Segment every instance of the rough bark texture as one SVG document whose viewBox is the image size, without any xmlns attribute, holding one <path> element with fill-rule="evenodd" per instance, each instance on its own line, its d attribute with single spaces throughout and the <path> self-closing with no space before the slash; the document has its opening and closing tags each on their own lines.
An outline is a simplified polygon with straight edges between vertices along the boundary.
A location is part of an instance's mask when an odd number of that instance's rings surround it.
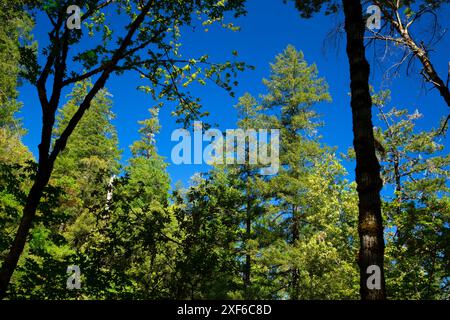
<svg viewBox="0 0 450 320">
<path fill-rule="evenodd" d="M 369 88 L 369 79 L 370 67 L 365 57 L 364 37 L 365 27 L 360 0 L 343 0 L 345 19 L 345 28 L 347 40 L 347 53 L 350 66 L 351 92 L 351 105 L 353 122 L 354 146 L 356 157 L 356 178 L 359 201 L 359 223 L 358 228 L 360 240 L 360 248 L 358 262 L 360 270 L 360 294 L 362 300 L 377 300 L 386 298 L 384 274 L 384 248 L 383 229 L 381 211 L 380 191 L 382 187 L 382 181 L 380 177 L 380 167 L 375 151 L 371 109 L 372 103 Z M 368 276 L 367 268 L 372 265 L 376 265 L 381 269 L 380 289 L 369 289 L 367 285 Z"/>
</svg>

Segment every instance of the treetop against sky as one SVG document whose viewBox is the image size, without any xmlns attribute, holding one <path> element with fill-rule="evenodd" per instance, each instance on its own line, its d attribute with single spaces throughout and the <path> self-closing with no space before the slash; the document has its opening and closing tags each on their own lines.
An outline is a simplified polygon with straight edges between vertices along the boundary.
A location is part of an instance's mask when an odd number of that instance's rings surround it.
<svg viewBox="0 0 450 320">
<path fill-rule="evenodd" d="M 229 96 L 224 90 L 211 84 L 206 87 L 199 85 L 192 86 L 192 94 L 202 99 L 203 109 L 209 111 L 210 116 L 205 119 L 209 124 L 218 124 L 221 130 L 236 127 L 237 114 L 233 107 L 237 102 L 237 98 L 247 92 L 257 95 L 265 90 L 261 79 L 268 77 L 270 64 L 276 55 L 283 51 L 290 43 L 303 52 L 306 60 L 317 65 L 320 76 L 325 77 L 330 86 L 329 90 L 332 98 L 332 103 L 322 102 L 316 107 L 326 125 L 319 129 L 325 143 L 332 146 L 337 146 L 340 152 L 345 152 L 352 143 L 351 120 L 350 110 L 345 107 L 349 104 L 348 74 L 346 58 L 343 50 L 345 43 L 341 28 L 344 17 L 340 14 L 326 16 L 322 14 L 316 15 L 309 19 L 301 19 L 292 2 L 285 4 L 281 1 L 259 0 L 249 0 L 246 6 L 247 14 L 232 22 L 241 28 L 239 32 L 232 32 L 216 25 L 205 27 L 200 24 L 195 27 L 182 29 L 180 53 L 186 57 L 208 54 L 213 61 L 226 61 L 233 58 L 233 50 L 238 53 L 237 60 L 246 62 L 256 68 L 239 73 L 235 98 Z M 422 87 L 420 75 L 413 73 L 407 77 L 403 70 L 396 76 L 385 79 L 387 65 L 394 64 L 397 57 L 395 52 L 389 53 L 384 57 L 383 66 L 370 46 L 366 54 L 372 66 L 370 83 L 376 88 L 390 88 L 392 92 L 392 105 L 400 105 L 411 110 L 419 109 L 425 115 L 418 123 L 419 128 L 428 129 L 438 124 L 440 119 L 447 109 L 436 90 L 427 90 Z M 117 116 L 114 123 L 117 127 L 124 162 L 131 155 L 129 147 L 138 137 L 138 121 L 148 118 L 148 108 L 157 104 L 152 98 L 135 88 L 145 84 L 136 74 L 130 72 L 120 76 L 112 76 L 107 86 L 114 98 L 113 111 Z M 40 116 L 35 104 L 37 95 L 31 86 L 25 84 L 20 90 L 20 98 L 24 103 L 22 114 L 28 133 L 23 140 L 36 155 L 40 127 L 39 122 L 33 120 Z M 161 111 L 162 130 L 157 139 L 158 152 L 169 160 L 173 143 L 169 142 L 172 131 L 180 128 L 171 115 L 173 104 L 168 103 Z M 168 169 L 174 182 L 187 181 L 194 172 L 207 170 L 207 166 L 202 165 L 176 166 L 171 165 Z M 432 55 L 436 68 L 444 74 L 448 63 L 447 58 L 442 52 L 448 51 L 449 46 L 448 39 L 444 38 L 435 48 Z M 46 17 L 38 15 L 34 33 L 42 49 L 48 41 L 47 31 L 49 26 Z M 440 13 L 441 17 L 449 16 L 449 8 L 443 8 Z M 352 174 L 354 165 L 347 163 L 348 171 Z M 122 22 L 118 20 L 113 22 L 118 28 Z M 80 52 L 86 43 L 80 42 Z M 416 65 L 416 70 L 420 70 L 420 66 Z M 440 19 L 445 24 L 447 19 Z"/>
</svg>

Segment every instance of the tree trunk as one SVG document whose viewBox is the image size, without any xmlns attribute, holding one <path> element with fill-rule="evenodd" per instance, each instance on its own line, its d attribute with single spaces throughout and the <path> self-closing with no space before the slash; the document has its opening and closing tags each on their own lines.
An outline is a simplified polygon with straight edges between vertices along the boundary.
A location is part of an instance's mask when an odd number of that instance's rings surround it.
<svg viewBox="0 0 450 320">
<path fill-rule="evenodd" d="M 47 103 L 46 97 L 41 97 L 41 104 L 43 107 L 43 124 L 41 136 L 41 142 L 39 146 L 39 161 L 37 174 L 33 185 L 28 195 L 19 227 L 16 233 L 15 238 L 9 252 L 2 265 L 0 272 L 0 299 L 5 298 L 9 282 L 23 252 L 28 235 L 40 201 L 44 191 L 50 179 L 53 170 L 54 164 L 58 156 L 65 148 L 69 138 L 88 109 L 94 97 L 104 86 L 112 70 L 110 69 L 104 72 L 96 82 L 94 86 L 86 96 L 75 114 L 60 137 L 56 140 L 52 152 L 50 150 L 53 128 L 55 121 L 55 116 L 60 98 L 54 99 L 53 104 Z M 60 82 L 55 88 L 56 96 L 61 94 Z M 38 93 L 41 94 L 42 90 L 39 90 L 38 84 Z"/>
<path fill-rule="evenodd" d="M 354 147 L 356 155 L 356 178 L 359 201 L 359 223 L 358 228 L 360 240 L 360 248 L 358 262 L 360 270 L 360 294 L 362 300 L 377 300 L 386 298 L 384 274 L 384 242 L 381 210 L 380 191 L 382 187 L 382 181 L 380 177 L 380 166 L 375 151 L 371 109 L 372 103 L 369 88 L 369 79 L 370 67 L 365 57 L 364 37 L 365 27 L 360 0 L 343 0 L 345 19 L 345 28 L 347 40 L 347 53 L 350 67 L 351 91 L 351 102 L 354 138 Z M 378 266 L 380 271 L 378 282 L 381 285 L 379 289 L 369 288 L 367 281 L 371 275 L 367 273 L 368 266 Z"/>
<path fill-rule="evenodd" d="M 50 152 L 52 133 L 56 114 L 64 84 L 64 78 L 69 47 L 69 43 L 67 39 L 68 29 L 66 29 L 62 40 L 62 45 L 55 46 L 57 50 L 50 53 L 45 66 L 37 83 L 38 94 L 43 113 L 43 124 L 41 138 L 41 142 L 39 146 L 39 162 L 37 175 L 28 196 L 21 221 L 14 240 L 9 252 L 2 265 L 0 272 L 0 299 L 3 299 L 6 295 L 8 285 L 22 253 L 35 215 L 44 190 L 50 179 L 54 164 L 58 156 L 65 148 L 69 138 L 88 109 L 95 96 L 105 85 L 110 75 L 124 55 L 132 42 L 132 38 L 144 21 L 154 2 L 148 1 L 130 25 L 126 35 L 108 63 L 105 64 L 101 74 L 90 91 L 86 96 L 60 137 L 56 140 L 52 151 Z M 46 91 L 46 81 L 54 67 L 53 91 L 49 102 Z M 54 31 L 59 32 L 64 20 L 61 15 Z"/>
<path fill-rule="evenodd" d="M 34 218 L 45 187 L 50 179 L 51 167 L 45 164 L 42 168 L 40 168 L 27 198 L 26 204 L 23 210 L 23 215 L 12 245 L 9 252 L 2 265 L 0 273 L 0 299 L 5 298 L 10 280 L 17 265 L 21 254 L 23 252 L 32 224 Z"/>
</svg>

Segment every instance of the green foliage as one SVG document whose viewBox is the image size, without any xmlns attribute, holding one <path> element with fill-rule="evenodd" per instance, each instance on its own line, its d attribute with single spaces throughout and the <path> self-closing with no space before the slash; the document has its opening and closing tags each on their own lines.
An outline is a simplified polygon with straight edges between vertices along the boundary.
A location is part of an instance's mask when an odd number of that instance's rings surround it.
<svg viewBox="0 0 450 320">
<path fill-rule="evenodd" d="M 21 48 L 30 48 L 31 35 L 30 34 L 33 23 L 30 17 L 23 11 L 17 8 L 21 5 L 21 1 L 10 1 L 2 0 L 0 3 L 1 10 L 0 15 L 0 24 L 2 27 L 0 30 L 0 128 L 7 128 L 11 133 L 23 134 L 20 121 L 14 116 L 21 109 L 21 103 L 16 101 L 18 93 L 16 88 L 18 84 L 20 72 Z"/>
<path fill-rule="evenodd" d="M 270 78 L 264 82 L 268 92 L 262 96 L 259 109 L 268 110 L 260 117 L 259 124 L 265 122 L 265 128 L 280 128 L 281 142 L 280 161 L 281 167 L 279 173 L 267 181 L 261 178 L 256 179 L 255 184 L 264 199 L 265 215 L 263 220 L 266 225 L 259 222 L 255 232 L 261 233 L 262 239 L 270 239 L 267 235 L 273 232 L 272 241 L 260 240 L 266 243 L 259 245 L 262 254 L 254 253 L 254 260 L 260 264 L 258 273 L 265 269 L 265 282 L 271 286 L 265 289 L 266 298 L 314 299 L 349 298 L 356 297 L 354 276 L 343 277 L 338 268 L 356 271 L 354 262 L 355 244 L 348 240 L 355 237 L 354 230 L 356 207 L 342 201 L 350 201 L 355 189 L 346 187 L 343 178 L 345 171 L 331 150 L 321 145 L 316 132 L 320 124 L 317 113 L 313 108 L 317 103 L 331 100 L 325 80 L 319 77 L 316 65 L 309 65 L 304 59 L 303 53 L 289 45 L 271 66 Z M 241 102 L 255 104 L 247 96 Z"/>
<path fill-rule="evenodd" d="M 78 5 L 82 13 L 82 29 L 68 32 L 58 22 L 65 16 L 66 2 L 49 0 L 39 2 L 28 10 L 32 12 L 38 11 L 46 14 L 57 29 L 50 33 L 50 43 L 43 51 L 44 55 L 50 58 L 60 52 L 63 40 L 67 41 L 68 49 L 72 54 L 65 65 L 65 86 L 84 79 L 90 79 L 109 68 L 113 64 L 111 72 L 120 75 L 127 71 L 137 72 L 143 80 L 139 89 L 153 96 L 153 100 L 173 102 L 176 106 L 173 112 L 179 121 L 187 125 L 193 120 L 206 114 L 201 109 L 200 100 L 183 89 L 194 83 L 205 85 L 208 81 L 214 83 L 233 95 L 233 87 L 237 85 L 233 79 L 238 72 L 251 67 L 235 59 L 222 62 L 212 62 L 206 54 L 196 57 L 185 57 L 180 53 L 182 30 L 189 27 L 216 24 L 235 32 L 237 28 L 230 22 L 226 22 L 226 16 L 236 17 L 245 14 L 244 0 L 219 1 L 215 0 L 157 1 L 118 0 L 114 1 L 73 1 L 71 5 Z M 22 75 L 33 84 L 37 83 L 38 75 L 45 69 L 37 63 L 37 51 L 24 47 L 23 56 L 27 58 L 23 63 Z M 125 51 L 119 54 L 122 43 L 125 39 L 122 25 L 118 26 L 117 21 L 126 21 L 126 30 L 129 30 L 134 21 L 144 10 L 148 11 L 132 38 L 126 44 Z M 82 42 L 89 44 L 79 51 L 72 49 Z"/>
<path fill-rule="evenodd" d="M 239 239 L 239 207 L 242 202 L 242 195 L 234 186 L 237 181 L 225 172 L 219 170 L 210 173 L 207 178 L 193 177 L 193 185 L 187 190 L 177 190 L 174 195 L 176 200 L 174 208 L 180 231 L 182 250 L 177 260 L 176 267 L 178 279 L 173 288 L 174 297 L 180 299 L 222 299 L 229 298 L 228 293 L 238 288 L 234 280 L 240 269 L 236 253 L 236 244 Z"/>
<path fill-rule="evenodd" d="M 131 146 L 132 158 L 121 168 L 116 129 L 113 125 L 112 98 L 105 88 L 98 93 L 56 162 L 50 184 L 46 187 L 25 252 L 14 275 L 10 291 L 10 298 L 80 299 L 353 299 L 358 297 L 357 240 L 357 197 L 354 183 L 346 179 L 347 173 L 335 151 L 321 142 L 319 131 L 322 125 L 317 108 L 331 99 L 325 79 L 320 77 L 316 65 L 307 63 L 302 52 L 289 45 L 271 64 L 269 78 L 263 80 L 267 92 L 255 97 L 248 93 L 241 97 L 236 106 L 239 116 L 238 127 L 242 129 L 279 129 L 281 141 L 279 173 L 271 176 L 260 176 L 261 165 L 217 165 L 207 173 L 195 175 L 187 188 L 178 187 L 171 191 L 167 165 L 155 146 L 161 125 L 158 118 L 160 105 L 151 109 L 149 118 L 140 122 L 140 139 Z M 380 126 L 375 129 L 385 188 L 383 210 L 386 221 L 386 265 L 388 292 L 393 299 L 449 299 L 449 277 L 450 205 L 448 183 L 450 159 L 436 130 L 421 131 L 415 126 L 421 115 L 397 109 L 384 110 L 389 98 L 389 91 L 373 95 L 373 104 L 379 108 Z M 203 85 L 210 79 L 232 93 L 232 77 L 248 66 L 239 62 L 211 63 L 206 55 L 196 59 L 183 59 L 179 53 L 181 30 L 199 16 L 205 28 L 217 21 L 233 31 L 236 27 L 223 21 L 225 11 L 241 14 L 243 1 L 159 1 L 132 42 L 134 49 L 151 40 L 157 46 L 146 55 L 130 54 L 116 71 L 137 70 L 150 83 L 140 88 L 158 99 L 182 102 L 174 112 L 186 125 L 201 114 L 197 100 L 177 90 L 177 86 L 188 87 L 196 82 Z M 4 257 L 13 239 L 29 189 L 36 173 L 33 157 L 21 141 L 23 130 L 15 114 L 22 106 L 16 101 L 18 78 L 24 75 L 33 83 L 39 70 L 33 45 L 29 46 L 31 21 L 21 10 L 24 3 L 0 1 L 9 13 L 1 13 L 0 50 L 1 75 L 0 144 L 0 258 Z M 72 45 L 88 37 L 101 43 L 75 56 L 68 76 L 75 78 L 112 59 L 111 43 L 117 40 L 117 31 L 102 10 L 98 10 L 84 22 L 86 31 L 75 31 L 70 39 Z M 89 80 L 77 82 L 57 116 L 53 142 L 59 138 L 93 85 Z M 82 290 L 66 290 L 68 265 L 79 265 L 82 273 Z M 114 1 L 119 14 L 133 20 L 142 9 L 136 1 Z M 62 1 L 39 1 L 31 4 L 55 18 L 64 7 Z M 306 17 L 326 3 L 334 11 L 333 2 L 302 1 L 296 3 Z M 98 5 L 98 1 L 78 2 L 86 12 Z M 57 43 L 53 42 L 44 53 L 50 54 Z"/>
<path fill-rule="evenodd" d="M 95 296 L 114 298 L 132 297 L 142 299 L 171 298 L 170 293 L 166 291 L 171 282 L 171 272 L 170 268 L 174 262 L 172 257 L 176 254 L 177 240 L 169 241 L 177 228 L 175 219 L 168 205 L 169 178 L 165 170 L 166 165 L 156 151 L 153 138 L 149 138 L 149 134 L 156 135 L 159 130 L 159 124 L 156 112 L 152 112 L 151 118 L 141 122 L 142 126 L 141 133 L 142 139 L 134 143 L 132 147 L 134 156 L 125 169 L 125 175 L 114 182 L 110 189 L 111 195 L 96 229 L 89 237 L 86 253 L 89 257 L 89 262 L 104 261 L 102 271 L 104 276 L 99 282 L 94 284 Z"/>
<path fill-rule="evenodd" d="M 12 242 L 26 197 L 26 192 L 29 188 L 30 180 L 34 170 L 33 159 L 27 147 L 21 141 L 24 132 L 21 121 L 16 116 L 23 105 L 17 101 L 17 86 L 19 82 L 20 60 L 20 49 L 21 43 L 26 43 L 30 38 L 29 34 L 32 24 L 30 17 L 22 11 L 16 8 L 22 3 L 18 1 L 2 1 L 0 3 L 1 10 L 0 15 L 0 68 L 0 240 L 0 260 L 4 257 Z"/>
<path fill-rule="evenodd" d="M 71 137 L 65 150 L 58 159 L 55 165 L 54 174 L 40 207 L 30 241 L 28 251 L 19 270 L 13 293 L 16 297 L 40 297 L 50 299 L 74 297 L 65 287 L 66 269 L 74 261 L 86 259 L 84 255 L 90 237 L 96 228 L 98 216 L 97 212 L 104 209 L 111 177 L 119 172 L 119 166 L 118 162 L 120 155 L 116 132 L 111 123 L 114 116 L 111 110 L 112 102 L 107 91 L 103 90 L 95 98 L 91 107 Z M 69 96 L 69 101 L 62 109 L 58 117 L 58 126 L 54 133 L 56 139 L 63 130 L 89 88 L 90 84 L 86 82 L 78 84 Z M 42 286 L 43 273 L 48 277 Z"/>
<path fill-rule="evenodd" d="M 260 165 L 219 165 L 205 177 L 197 177 L 193 186 L 185 191 L 176 191 L 176 205 L 182 218 L 179 224 L 185 238 L 184 261 L 178 264 L 182 277 L 178 284 L 177 293 L 182 286 L 182 294 L 177 298 L 320 299 L 357 298 L 356 237 L 356 195 L 354 186 L 344 179 L 345 171 L 331 150 L 321 145 L 315 130 L 321 125 L 313 105 L 330 100 L 325 81 L 318 77 L 316 65 L 309 65 L 294 47 L 288 46 L 271 67 L 270 79 L 264 81 L 268 92 L 257 99 L 248 94 L 240 98 L 237 107 L 240 116 L 238 126 L 243 129 L 266 129 L 279 128 L 281 132 L 280 172 L 273 176 L 259 176 Z M 250 148 L 246 145 L 246 155 Z"/>
<path fill-rule="evenodd" d="M 450 208 L 448 179 L 449 175 L 450 155 L 445 152 L 437 129 L 417 131 L 416 124 L 422 116 L 417 110 L 413 113 L 393 108 L 387 111 L 385 109 L 390 97 L 390 91 L 382 91 L 374 96 L 374 102 L 378 108 L 381 127 L 376 129 L 376 136 L 386 151 L 380 155 L 383 166 L 382 172 L 385 183 L 394 190 L 385 196 L 383 209 L 387 222 L 387 247 L 386 252 L 388 263 L 388 284 L 392 298 L 399 299 L 447 299 L 449 295 L 449 252 L 448 247 L 450 232 Z"/>
</svg>

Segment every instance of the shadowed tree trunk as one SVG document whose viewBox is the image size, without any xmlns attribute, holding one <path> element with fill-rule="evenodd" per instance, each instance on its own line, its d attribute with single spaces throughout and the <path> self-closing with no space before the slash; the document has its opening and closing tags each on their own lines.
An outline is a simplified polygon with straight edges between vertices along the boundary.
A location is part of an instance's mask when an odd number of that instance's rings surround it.
<svg viewBox="0 0 450 320">
<path fill-rule="evenodd" d="M 38 173 L 35 181 L 31 189 L 27 198 L 26 205 L 23 210 L 23 215 L 13 243 L 7 256 L 2 265 L 2 268 L 0 274 L 0 299 L 3 299 L 6 295 L 7 288 L 11 277 L 18 263 L 20 256 L 23 251 L 29 232 L 41 198 L 43 194 L 43 191 L 49 180 L 51 169 L 48 165 L 42 167 Z"/>
<path fill-rule="evenodd" d="M 362 12 L 362 6 L 360 0 L 342 0 L 345 18 L 345 27 L 347 42 L 347 52 L 350 68 L 351 103 L 354 139 L 354 147 L 356 155 L 356 178 L 359 201 L 359 223 L 358 228 L 360 240 L 360 248 L 358 260 L 360 271 L 360 295 L 363 300 L 369 299 L 373 300 L 386 298 L 384 274 L 384 244 L 380 194 L 382 183 L 380 175 L 380 166 L 376 155 L 371 112 L 372 104 L 369 88 L 369 81 L 370 67 L 366 59 L 364 42 L 365 24 Z M 295 0 L 296 7 L 304 18 L 310 18 L 312 14 L 320 11 L 324 6 L 328 6 L 326 11 L 333 12 L 339 8 L 336 1 Z M 368 274 L 367 269 L 371 266 L 377 266 L 381 272 L 374 274 Z M 369 289 L 368 282 L 373 280 L 374 276 L 377 278 L 376 285 L 380 289 Z"/>
<path fill-rule="evenodd" d="M 369 88 L 369 79 L 370 67 L 365 57 L 364 37 L 365 27 L 360 0 L 343 0 L 343 4 L 345 16 L 345 27 L 347 42 L 347 52 L 350 68 L 351 103 L 354 139 L 354 147 L 356 155 L 356 178 L 359 201 L 359 223 L 358 228 L 360 240 L 360 248 L 358 260 L 360 271 L 360 294 L 362 300 L 377 300 L 386 298 L 384 274 L 384 245 L 380 195 L 380 191 L 382 187 L 382 181 L 380 177 L 380 166 L 375 151 L 371 109 L 372 103 Z M 380 289 L 369 289 L 367 282 L 371 274 L 367 272 L 367 268 L 373 265 L 379 266 L 381 272 L 379 276 Z"/>
</svg>

